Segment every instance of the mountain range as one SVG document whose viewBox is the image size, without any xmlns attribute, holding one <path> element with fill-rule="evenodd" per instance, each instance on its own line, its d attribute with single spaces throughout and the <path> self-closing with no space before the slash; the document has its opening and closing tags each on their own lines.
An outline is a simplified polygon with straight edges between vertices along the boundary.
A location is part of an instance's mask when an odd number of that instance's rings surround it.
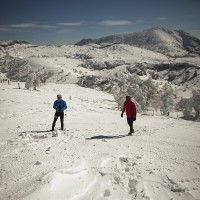
<svg viewBox="0 0 200 200">
<path fill-rule="evenodd" d="M 200 55 L 200 40 L 197 38 L 184 31 L 180 30 L 174 31 L 176 30 L 171 30 L 163 28 L 154 28 L 146 30 L 145 30 L 141 32 L 125 33 L 124 33 L 103 37 L 96 39 L 84 39 L 77 43 L 75 44 L 80 46 L 85 45 L 92 43 L 97 44 L 125 44 L 138 47 L 143 48 L 157 52 L 162 53 L 166 55 L 177 57 L 178 56 L 186 56 L 189 54 L 195 54 Z"/>
<path fill-rule="evenodd" d="M 199 88 L 200 84 L 200 40 L 183 31 L 176 31 L 160 28 L 154 28 L 140 32 L 119 34 L 92 40 L 92 39 L 83 40 L 74 45 L 37 45 L 31 44 L 25 41 L 0 41 L 0 73 L 2 73 L 14 81 L 26 81 L 30 73 L 35 72 L 48 82 L 65 83 L 76 83 L 85 87 L 96 88 L 110 92 L 115 85 L 119 85 L 119 79 L 127 79 L 136 75 L 142 79 L 151 78 L 158 81 L 169 81 L 177 85 L 192 88 Z"/>
</svg>

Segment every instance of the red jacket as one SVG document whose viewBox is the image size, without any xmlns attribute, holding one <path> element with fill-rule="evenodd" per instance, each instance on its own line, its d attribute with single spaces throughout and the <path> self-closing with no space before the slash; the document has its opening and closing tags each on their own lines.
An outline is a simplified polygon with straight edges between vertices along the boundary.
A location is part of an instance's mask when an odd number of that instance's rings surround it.
<svg viewBox="0 0 200 200">
<path fill-rule="evenodd" d="M 127 117 L 136 118 L 136 107 L 134 103 L 135 102 L 133 102 L 129 99 L 127 99 L 124 103 L 123 109 L 122 112 L 124 113 L 125 110 L 126 112 Z"/>
</svg>

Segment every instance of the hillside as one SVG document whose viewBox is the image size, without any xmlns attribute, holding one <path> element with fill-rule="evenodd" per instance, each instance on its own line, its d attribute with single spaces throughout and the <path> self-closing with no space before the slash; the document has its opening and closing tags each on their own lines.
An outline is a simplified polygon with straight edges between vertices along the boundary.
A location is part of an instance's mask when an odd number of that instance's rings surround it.
<svg viewBox="0 0 200 200">
<path fill-rule="evenodd" d="M 77 45 L 63 45 L 59 46 L 47 45 L 36 45 L 21 41 L 0 41 L 0 74 L 2 78 L 8 77 L 11 81 L 0 84 L 0 127 L 0 200 L 57 200 L 87 200 L 91 199 L 98 200 L 173 200 L 195 200 L 200 198 L 200 188 L 199 129 L 200 131 L 199 116 L 195 116 L 195 111 L 191 109 L 189 113 L 190 121 L 182 119 L 184 109 L 174 112 L 176 103 L 183 97 L 188 98 L 192 96 L 192 90 L 200 88 L 200 57 L 198 53 L 198 41 L 184 40 L 184 48 L 177 40 L 190 37 L 185 33 L 181 31 L 182 37 L 176 31 L 173 37 L 168 35 L 166 31 L 159 29 L 155 30 L 152 37 L 158 38 L 152 41 L 152 49 L 138 45 L 105 43 L 96 44 L 92 43 L 81 46 Z M 129 130 L 125 116 L 121 118 L 120 106 L 122 106 L 127 94 L 131 95 L 137 106 L 137 119 L 134 123 L 135 132 L 132 137 L 126 136 Z M 65 114 L 65 129 L 61 132 L 59 119 L 57 122 L 55 132 L 48 131 L 51 127 L 55 111 L 52 107 L 56 95 L 61 93 L 67 102 L 68 108 Z M 25 89 L 25 83 L 32 73 L 45 82 L 36 89 Z M 170 107 L 170 115 L 165 117 L 166 111 Z M 153 42 L 157 42 L 157 49 L 153 47 Z M 184 104 L 185 108 L 189 105 L 193 106 L 197 104 Z M 166 41 L 171 41 L 170 46 L 166 45 Z M 164 31 L 166 35 L 161 41 Z M 168 51 L 167 55 L 161 51 Z M 187 102 L 194 102 L 189 98 Z M 196 97 L 194 103 L 199 101 Z M 150 99 L 152 93 L 154 98 Z M 166 102 L 166 107 L 162 102 Z"/>
<path fill-rule="evenodd" d="M 177 91 L 182 91 L 182 95 L 177 96 L 176 102 L 183 97 L 190 98 L 193 89 L 198 90 L 200 85 L 200 56 L 192 54 L 182 57 L 173 57 L 151 50 L 125 44 L 113 44 L 109 43 L 97 44 L 90 44 L 81 46 L 75 45 L 63 45 L 59 46 L 47 45 L 35 45 L 20 41 L 9 41 L 7 42 L 2 42 L 0 57 L 0 71 L 12 81 L 25 81 L 29 79 L 33 71 L 39 79 L 44 83 L 48 83 L 77 84 L 84 87 L 105 91 L 114 95 L 117 102 L 122 105 L 122 96 L 128 93 L 132 95 L 137 94 L 135 100 L 140 111 L 146 109 L 147 102 L 141 104 L 141 98 L 146 98 L 144 94 L 138 94 L 139 91 L 144 91 L 143 82 L 148 79 L 152 79 L 160 96 L 162 92 L 162 86 L 166 83 L 170 83 Z M 163 37 L 163 30 L 156 28 L 156 34 L 160 33 Z M 176 50 L 172 47 L 171 54 Z M 164 49 L 165 46 L 158 42 Z"/>
<path fill-rule="evenodd" d="M 157 52 L 174 57 L 181 57 L 186 56 L 189 54 L 193 54 L 200 55 L 200 41 L 199 39 L 194 37 L 183 31 L 178 31 L 170 30 L 162 28 L 155 28 L 151 29 L 145 30 L 141 32 L 126 33 L 113 35 L 100 38 L 96 39 L 84 39 L 77 43 L 77 45 L 84 45 L 92 43 L 99 44 L 105 43 L 118 44 L 125 44 L 138 47 L 143 48 Z"/>
<path fill-rule="evenodd" d="M 199 176 L 200 170 L 199 145 L 200 139 L 199 134 L 200 126 L 198 122 L 194 122 L 161 116 L 150 116 L 138 114 L 137 119 L 134 125 L 135 132 L 132 137 L 127 136 L 128 130 L 126 117 L 122 118 L 112 95 L 107 93 L 77 86 L 73 84 L 62 84 L 48 83 L 37 91 L 31 91 L 17 88 L 17 82 L 10 85 L 0 84 L 1 102 L 0 113 L 0 153 L 0 161 L 1 165 L 0 172 L 0 200 L 39 200 L 67 200 L 87 200 L 91 199 L 100 200 L 130 200 L 134 199 L 141 200 L 168 200 L 172 199 L 181 200 L 195 200 L 200 198 L 200 183 Z M 54 114 L 52 104 L 58 93 L 63 93 L 63 98 L 67 101 L 68 107 L 65 116 L 65 130 L 60 132 L 60 121 L 57 122 L 55 134 L 46 130 L 50 129 Z"/>
<path fill-rule="evenodd" d="M 168 81 L 169 80 L 177 85 L 183 85 L 191 88 L 198 87 L 200 79 L 200 56 L 192 56 L 172 58 L 163 54 L 143 48 L 123 44 L 101 45 L 96 45 L 92 44 L 81 46 L 73 45 L 51 46 L 43 45 L 41 46 L 29 44 L 25 42 L 14 41 L 12 42 L 4 42 L 2 48 L 0 55 L 0 72 L 5 74 L 9 78 L 14 81 L 26 81 L 29 74 L 34 71 L 42 78 L 48 82 L 65 83 L 78 83 L 83 86 L 95 88 L 97 86 L 104 90 L 109 91 L 113 84 L 119 84 L 115 81 L 117 73 L 126 74 L 131 76 L 136 75 L 142 78 L 146 78 L 150 77 Z M 101 84 L 102 81 L 106 81 L 108 78 L 108 82 L 107 86 Z M 82 84 L 87 78 L 90 83 L 88 84 Z"/>
</svg>

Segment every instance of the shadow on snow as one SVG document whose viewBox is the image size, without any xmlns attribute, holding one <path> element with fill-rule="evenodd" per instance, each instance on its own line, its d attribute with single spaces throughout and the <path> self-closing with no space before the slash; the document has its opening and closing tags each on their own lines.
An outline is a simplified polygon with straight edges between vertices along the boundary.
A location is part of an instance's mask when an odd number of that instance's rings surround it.
<svg viewBox="0 0 200 200">
<path fill-rule="evenodd" d="M 95 136 L 88 138 L 85 139 L 87 140 L 100 139 L 117 139 L 122 138 L 127 136 L 128 135 L 123 135 L 111 136 L 97 135 L 99 136 Z"/>
</svg>

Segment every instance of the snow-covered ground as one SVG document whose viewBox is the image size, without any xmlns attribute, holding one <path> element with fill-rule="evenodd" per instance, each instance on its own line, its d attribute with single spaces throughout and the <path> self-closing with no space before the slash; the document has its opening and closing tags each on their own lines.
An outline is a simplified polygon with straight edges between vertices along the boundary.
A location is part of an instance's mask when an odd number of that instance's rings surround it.
<svg viewBox="0 0 200 200">
<path fill-rule="evenodd" d="M 142 200 L 189 200 L 200 199 L 200 123 L 178 119 L 158 116 L 138 115 L 134 126 L 135 132 L 132 137 L 127 136 L 128 130 L 126 118 L 122 118 L 112 95 L 91 89 L 82 88 L 74 84 L 62 85 L 50 83 L 42 87 L 37 91 L 30 91 L 22 89 L 17 89 L 17 82 L 10 85 L 0 84 L 0 171 L 0 200 L 10 199 L 33 200 L 100 200 L 129 200 L 133 199 Z M 68 108 L 65 115 L 65 131 L 59 131 L 60 124 L 58 120 L 57 124 L 56 137 L 52 137 L 52 132 L 45 132 L 51 128 L 54 112 L 52 104 L 58 93 L 63 94 L 63 99 L 67 100 Z"/>
</svg>

